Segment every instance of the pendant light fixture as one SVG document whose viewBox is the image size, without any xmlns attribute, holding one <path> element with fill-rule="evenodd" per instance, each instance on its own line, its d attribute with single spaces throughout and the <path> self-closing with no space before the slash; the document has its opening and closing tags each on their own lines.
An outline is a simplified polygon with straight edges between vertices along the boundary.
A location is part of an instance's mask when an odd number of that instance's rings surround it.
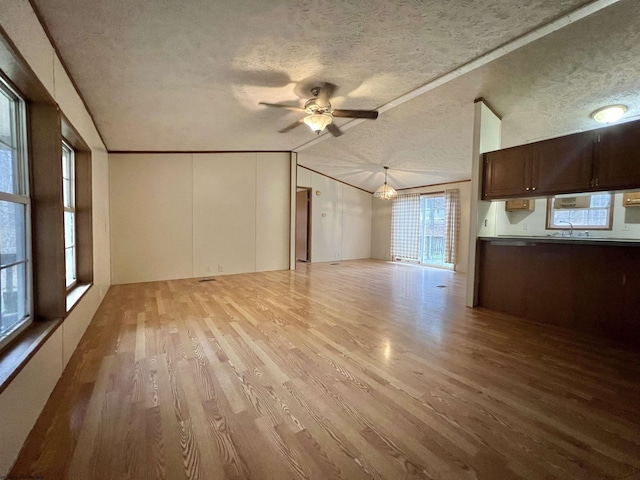
<svg viewBox="0 0 640 480">
<path fill-rule="evenodd" d="M 385 177 L 384 184 L 379 187 L 374 193 L 374 197 L 383 199 L 384 200 L 389 200 L 397 196 L 397 192 L 394 188 L 390 187 L 387 183 L 387 172 L 390 167 L 384 166 L 385 173 Z"/>
</svg>

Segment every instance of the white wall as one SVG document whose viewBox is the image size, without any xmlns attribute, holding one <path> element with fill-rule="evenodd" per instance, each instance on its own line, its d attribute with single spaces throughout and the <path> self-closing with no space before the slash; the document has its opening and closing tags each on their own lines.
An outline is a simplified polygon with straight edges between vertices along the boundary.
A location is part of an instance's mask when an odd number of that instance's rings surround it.
<svg viewBox="0 0 640 480">
<path fill-rule="evenodd" d="M 189 277 L 192 273 L 192 234 L 193 228 L 192 201 L 192 158 L 190 154 L 168 155 L 110 155 L 110 185 L 112 252 L 112 280 L 114 284 L 142 281 Z"/>
<path fill-rule="evenodd" d="M 3 3 L 0 12 L 0 24 L 18 50 L 60 107 L 61 111 L 80 134 L 91 149 L 92 155 L 94 285 L 79 302 L 60 327 L 47 341 L 0 395 L 0 423 L 2 430 L 0 437 L 0 478 L 9 472 L 24 441 L 29 433 L 86 328 L 102 300 L 110 284 L 110 251 L 108 185 L 108 158 L 106 150 L 88 113 L 72 85 L 27 0 L 13 0 Z"/>
<path fill-rule="evenodd" d="M 112 276 L 114 284 L 141 282 L 284 269 L 289 269 L 290 181 L 290 154 L 286 153 L 253 153 L 188 154 L 114 154 L 109 156 L 111 179 L 110 186 L 112 237 Z"/>
<path fill-rule="evenodd" d="M 342 240 L 341 257 L 344 259 L 358 259 L 371 257 L 372 195 L 367 192 L 358 189 L 343 185 L 342 194 Z"/>
<path fill-rule="evenodd" d="M 495 206 L 495 218 L 496 226 L 495 235 L 529 235 L 536 236 L 557 234 L 558 230 L 546 230 L 546 214 L 547 202 L 546 198 L 537 198 L 535 202 L 535 210 L 531 212 L 505 212 L 505 201 L 492 202 Z M 589 235 L 593 237 L 614 238 L 631 238 L 636 239 L 640 238 L 640 207 L 623 207 L 622 199 L 623 193 L 616 193 L 614 197 L 613 226 L 612 230 L 590 231 Z M 576 228 L 575 233 L 582 232 Z"/>
<path fill-rule="evenodd" d="M 391 233 L 392 201 L 384 200 L 377 198 L 373 198 L 372 219 L 371 248 L 372 258 L 390 261 L 391 257 L 390 253 L 391 249 Z"/>
<path fill-rule="evenodd" d="M 469 238 L 471 182 L 467 181 L 445 185 L 425 187 L 414 189 L 403 190 L 402 193 L 431 193 L 442 192 L 446 189 L 453 189 L 458 188 L 460 192 L 461 212 L 460 241 L 458 248 L 458 260 L 455 269 L 459 272 L 468 272 L 468 254 Z M 372 228 L 372 244 L 371 249 L 373 258 L 384 260 L 390 260 L 391 228 L 391 208 L 392 202 L 379 199 L 373 199 Z"/>
<path fill-rule="evenodd" d="M 372 194 L 347 185 L 299 166 L 297 172 L 297 187 L 311 187 L 311 262 L 318 262 L 371 258 L 371 238 Z"/>
<path fill-rule="evenodd" d="M 291 197 L 295 202 L 295 195 L 291 195 L 291 167 L 290 154 L 270 153 L 259 153 L 257 160 L 257 175 L 255 188 L 256 196 L 256 271 L 263 271 L 283 269 L 289 268 L 290 238 L 289 233 L 291 225 Z"/>
</svg>

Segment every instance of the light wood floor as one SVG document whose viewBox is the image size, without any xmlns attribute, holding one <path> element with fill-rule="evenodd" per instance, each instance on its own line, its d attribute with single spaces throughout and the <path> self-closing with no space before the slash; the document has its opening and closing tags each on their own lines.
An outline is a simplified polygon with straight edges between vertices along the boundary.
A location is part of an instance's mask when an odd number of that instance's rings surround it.
<svg viewBox="0 0 640 480">
<path fill-rule="evenodd" d="M 299 478 L 386 479 L 431 478 L 458 479 L 640 478 L 640 355 L 589 339 L 486 311 L 466 309 L 463 297 L 465 277 L 451 272 L 371 261 L 299 265 L 299 270 L 218 277 L 215 281 L 182 280 L 112 287 L 87 331 L 24 448 L 11 475 L 38 475 L 45 479 L 207 479 L 230 478 L 277 479 Z"/>
</svg>

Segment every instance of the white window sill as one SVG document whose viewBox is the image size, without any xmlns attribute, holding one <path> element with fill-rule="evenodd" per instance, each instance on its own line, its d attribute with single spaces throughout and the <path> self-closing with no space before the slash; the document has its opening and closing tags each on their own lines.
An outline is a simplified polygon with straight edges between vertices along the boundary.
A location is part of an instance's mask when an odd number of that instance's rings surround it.
<svg viewBox="0 0 640 480">
<path fill-rule="evenodd" d="M 69 312 L 72 310 L 75 305 L 89 289 L 92 284 L 80 284 L 82 285 L 77 285 L 69 291 L 67 292 L 66 301 L 66 311 Z"/>
</svg>

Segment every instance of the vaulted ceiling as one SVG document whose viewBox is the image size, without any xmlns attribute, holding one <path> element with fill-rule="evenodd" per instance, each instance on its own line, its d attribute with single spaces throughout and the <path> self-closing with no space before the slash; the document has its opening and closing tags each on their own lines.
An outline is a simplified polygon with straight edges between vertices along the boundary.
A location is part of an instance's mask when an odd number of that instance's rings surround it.
<svg viewBox="0 0 640 480">
<path fill-rule="evenodd" d="M 62 57 L 92 113 L 109 151 L 299 150 L 298 163 L 372 192 L 381 182 L 383 164 L 390 167 L 390 183 L 398 188 L 470 179 L 474 99 L 482 96 L 503 119 L 503 146 L 513 145 L 541 138 L 597 127 L 588 113 L 605 104 L 624 103 L 629 106 L 628 118 L 640 116 L 640 20 L 638 0 L 560 0 L 468 1 L 446 2 L 431 0 L 374 1 L 290 0 L 214 2 L 209 0 L 33 0 Z M 282 135 L 276 131 L 300 119 L 299 113 L 257 105 L 259 101 L 303 105 L 311 87 L 322 81 L 339 86 L 332 101 L 334 108 L 383 109 L 377 121 L 335 121 L 345 129 L 342 137 L 323 136 L 319 139 L 304 125 Z M 509 48 L 518 39 L 549 24 L 563 27 L 514 49 Z M 482 61 L 488 52 L 493 61 Z M 399 102 L 389 103 L 414 91 Z"/>
</svg>

